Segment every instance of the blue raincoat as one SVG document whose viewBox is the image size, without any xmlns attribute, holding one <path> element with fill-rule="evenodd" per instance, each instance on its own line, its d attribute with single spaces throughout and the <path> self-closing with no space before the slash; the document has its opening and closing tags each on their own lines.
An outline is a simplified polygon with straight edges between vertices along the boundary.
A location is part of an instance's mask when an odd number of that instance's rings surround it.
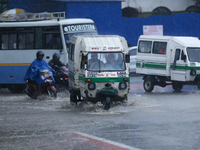
<svg viewBox="0 0 200 150">
<path fill-rule="evenodd" d="M 41 85 L 45 80 L 45 78 L 43 81 L 40 75 L 39 71 L 44 70 L 50 70 L 53 74 L 52 79 L 55 83 L 55 81 L 53 77 L 55 74 L 56 76 L 55 70 L 50 67 L 42 58 L 42 60 L 36 59 L 31 63 L 31 64 L 28 69 L 25 75 L 24 80 L 26 80 L 30 78 L 31 80 L 35 80 L 39 85 L 40 87 Z M 35 66 L 35 68 L 31 68 L 34 66 Z"/>
</svg>

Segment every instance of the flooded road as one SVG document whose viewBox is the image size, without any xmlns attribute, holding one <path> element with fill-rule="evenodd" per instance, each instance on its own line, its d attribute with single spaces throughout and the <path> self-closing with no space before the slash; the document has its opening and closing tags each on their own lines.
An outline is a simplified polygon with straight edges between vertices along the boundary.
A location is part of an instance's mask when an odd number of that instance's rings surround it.
<svg viewBox="0 0 200 150">
<path fill-rule="evenodd" d="M 195 86 L 185 86 L 182 93 L 175 93 L 170 86 L 165 88 L 156 87 L 152 93 L 145 93 L 143 89 L 141 77 L 131 77 L 131 89 L 128 97 L 128 101 L 113 104 L 109 111 L 103 110 L 102 104 L 80 103 L 76 106 L 70 104 L 69 99 L 69 92 L 64 92 L 58 93 L 58 97 L 54 99 L 47 97 L 41 97 L 37 100 L 33 100 L 24 94 L 12 94 L 8 91 L 4 89 L 0 91 L 0 149 L 11 150 L 36 149 L 40 150 L 63 149 L 89 150 L 98 149 L 123 149 L 166 150 L 170 149 L 177 150 L 200 149 L 199 125 L 200 127 L 200 107 L 199 92 Z"/>
</svg>

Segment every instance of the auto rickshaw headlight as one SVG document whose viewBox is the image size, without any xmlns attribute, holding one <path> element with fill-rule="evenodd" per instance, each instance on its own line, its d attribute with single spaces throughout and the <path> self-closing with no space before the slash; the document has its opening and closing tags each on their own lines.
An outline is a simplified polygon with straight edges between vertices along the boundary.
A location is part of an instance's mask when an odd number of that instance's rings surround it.
<svg viewBox="0 0 200 150">
<path fill-rule="evenodd" d="M 96 86 L 95 87 L 95 83 L 88 83 L 88 89 L 90 90 L 94 90 Z"/>
<path fill-rule="evenodd" d="M 192 68 L 191 67 L 190 75 L 194 76 L 195 74 L 196 76 L 196 70 L 195 70 Z"/>
<path fill-rule="evenodd" d="M 119 89 L 122 90 L 126 89 L 127 85 L 126 82 L 120 82 L 119 85 Z"/>
</svg>

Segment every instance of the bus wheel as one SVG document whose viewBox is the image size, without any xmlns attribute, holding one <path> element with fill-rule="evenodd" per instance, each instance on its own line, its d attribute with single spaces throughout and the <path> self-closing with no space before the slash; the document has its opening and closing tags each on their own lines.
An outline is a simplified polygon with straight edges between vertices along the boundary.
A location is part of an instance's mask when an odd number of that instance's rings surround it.
<svg viewBox="0 0 200 150">
<path fill-rule="evenodd" d="M 21 93 L 23 91 L 25 91 L 23 90 L 27 87 L 26 86 L 25 84 L 17 85 L 18 84 L 14 85 L 9 85 L 8 87 L 9 91 L 11 91 L 13 93 Z"/>
<path fill-rule="evenodd" d="M 180 92 L 182 90 L 183 86 L 183 84 L 181 82 L 173 81 L 172 84 L 173 89 L 177 92 Z"/>
<path fill-rule="evenodd" d="M 154 84 L 151 80 L 150 77 L 148 77 L 144 79 L 143 86 L 146 92 L 152 92 L 152 91 L 154 88 Z"/>
</svg>

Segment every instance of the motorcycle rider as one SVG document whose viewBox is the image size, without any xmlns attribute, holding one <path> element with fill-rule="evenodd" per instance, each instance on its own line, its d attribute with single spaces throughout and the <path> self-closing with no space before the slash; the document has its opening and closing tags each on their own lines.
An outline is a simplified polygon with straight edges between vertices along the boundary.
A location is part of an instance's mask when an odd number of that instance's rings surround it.
<svg viewBox="0 0 200 150">
<path fill-rule="evenodd" d="M 54 70 L 46 63 L 47 62 L 43 60 L 44 56 L 44 53 L 42 51 L 38 51 L 36 54 L 36 59 L 32 62 L 27 71 L 25 75 L 24 80 L 28 82 L 27 83 L 36 85 L 36 87 L 40 87 L 43 82 L 44 82 L 41 78 L 39 73 L 38 72 L 39 70 L 43 70 L 45 69 L 49 70 L 54 74 L 52 75 L 56 75 L 55 70 Z M 55 82 L 54 78 L 51 79 Z M 26 90 L 25 92 L 27 92 Z M 40 88 L 39 89 L 40 91 Z"/>
<path fill-rule="evenodd" d="M 56 87 L 57 85 L 56 89 L 59 89 L 64 85 L 65 88 L 67 86 L 68 89 L 68 83 L 67 79 L 68 77 L 68 73 L 66 75 L 66 72 L 68 72 L 67 68 L 59 59 L 60 59 L 60 55 L 58 53 L 54 53 L 51 60 L 47 63 L 56 71 L 56 76 L 54 76 L 54 78 L 56 82 Z M 64 66 L 66 67 L 63 67 Z"/>
<path fill-rule="evenodd" d="M 54 53 L 52 57 L 52 59 L 47 63 L 55 70 L 56 70 L 61 66 L 66 66 L 58 59 L 60 59 L 60 55 L 58 53 Z"/>
</svg>

